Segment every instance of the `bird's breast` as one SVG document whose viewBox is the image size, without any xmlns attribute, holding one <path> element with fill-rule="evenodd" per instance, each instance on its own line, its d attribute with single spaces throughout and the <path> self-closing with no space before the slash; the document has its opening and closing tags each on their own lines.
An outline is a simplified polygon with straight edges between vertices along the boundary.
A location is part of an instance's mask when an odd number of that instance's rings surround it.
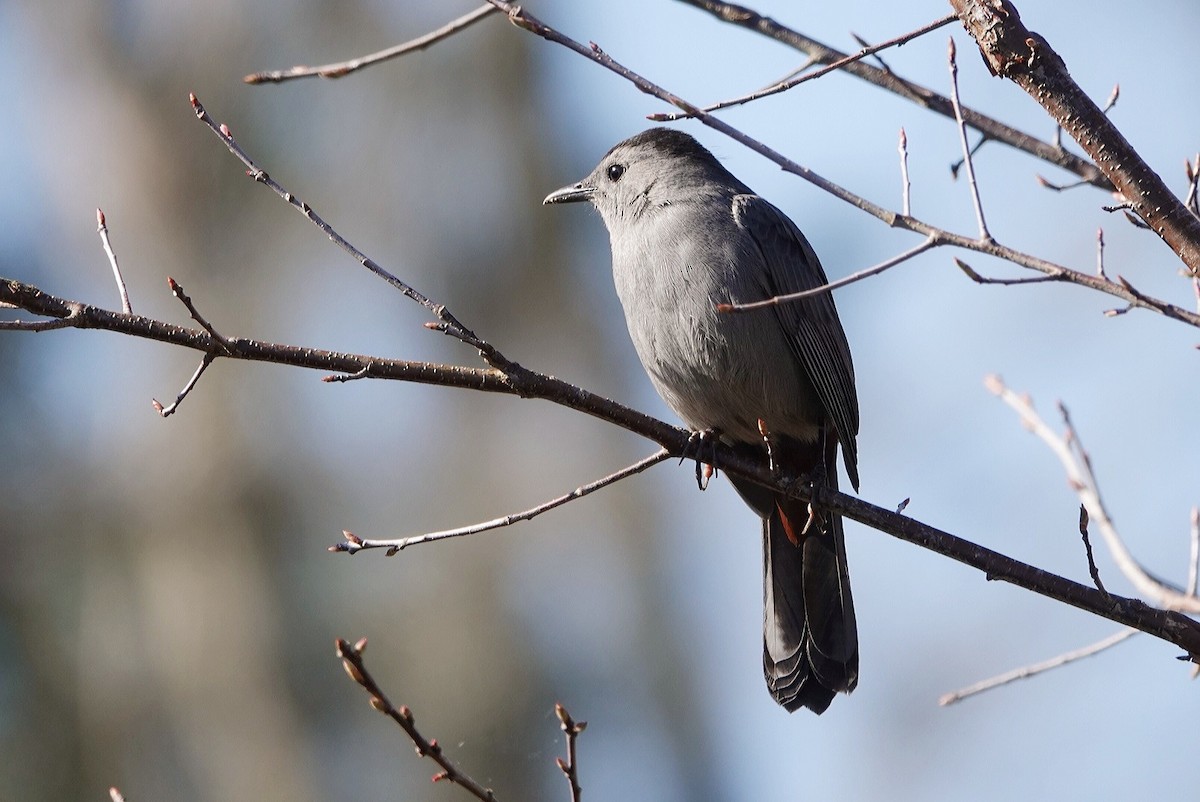
<svg viewBox="0 0 1200 802">
<path fill-rule="evenodd" d="M 763 420 L 770 431 L 808 441 L 816 439 L 823 414 L 814 389 L 802 371 L 772 310 L 728 314 L 716 311 L 719 303 L 758 300 L 765 296 L 757 247 L 746 238 L 718 234 L 683 222 L 658 228 L 690 232 L 690 236 L 613 241 L 614 278 L 634 347 L 657 390 L 670 407 L 693 429 L 719 429 L 733 441 L 756 442 L 760 439 L 758 421 Z"/>
</svg>

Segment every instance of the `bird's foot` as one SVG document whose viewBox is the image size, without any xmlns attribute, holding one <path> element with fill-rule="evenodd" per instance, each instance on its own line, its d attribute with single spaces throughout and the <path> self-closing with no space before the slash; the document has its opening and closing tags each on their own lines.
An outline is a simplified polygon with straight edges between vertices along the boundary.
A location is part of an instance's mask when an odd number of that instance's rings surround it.
<svg viewBox="0 0 1200 802">
<path fill-rule="evenodd" d="M 689 437 L 688 444 L 681 458 L 680 463 L 690 458 L 695 460 L 695 474 L 698 487 L 701 491 L 706 490 L 711 479 L 718 472 L 717 451 L 717 445 L 720 435 L 719 431 L 713 427 L 709 429 L 692 431 Z"/>
<path fill-rule="evenodd" d="M 789 538 L 796 545 L 813 530 L 814 524 L 820 532 L 826 515 L 816 507 L 813 501 L 809 501 L 807 505 L 807 517 L 797 536 L 793 536 L 792 530 L 788 530 Z M 812 471 L 796 480 L 790 489 L 804 487 L 809 490 L 811 499 L 815 496 L 817 488 L 825 486 L 827 478 L 823 464 L 818 464 Z"/>
</svg>

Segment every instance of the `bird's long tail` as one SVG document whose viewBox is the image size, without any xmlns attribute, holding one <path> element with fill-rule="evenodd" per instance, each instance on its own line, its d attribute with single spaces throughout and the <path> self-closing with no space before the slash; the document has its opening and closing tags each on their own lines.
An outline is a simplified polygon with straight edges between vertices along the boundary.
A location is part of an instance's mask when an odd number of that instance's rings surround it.
<svg viewBox="0 0 1200 802">
<path fill-rule="evenodd" d="M 807 503 L 777 495 L 771 514 L 764 518 L 764 670 L 768 688 L 775 699 L 790 712 L 804 706 L 818 715 L 826 710 L 836 693 L 853 691 L 858 677 L 858 651 L 856 623 L 850 587 L 841 517 L 830 513 L 818 514 L 806 533 L 801 534 L 810 515 Z M 824 480 L 836 488 L 836 474 L 829 470 Z"/>
</svg>

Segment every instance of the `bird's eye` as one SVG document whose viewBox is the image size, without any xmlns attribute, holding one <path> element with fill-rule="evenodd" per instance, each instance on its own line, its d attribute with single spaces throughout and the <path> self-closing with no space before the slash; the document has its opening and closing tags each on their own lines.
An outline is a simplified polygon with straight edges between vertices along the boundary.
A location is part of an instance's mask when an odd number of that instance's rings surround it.
<svg viewBox="0 0 1200 802">
<path fill-rule="evenodd" d="M 627 168 L 622 164 L 616 163 L 609 166 L 607 170 L 608 179 L 614 182 L 618 181 L 624 174 Z"/>
</svg>

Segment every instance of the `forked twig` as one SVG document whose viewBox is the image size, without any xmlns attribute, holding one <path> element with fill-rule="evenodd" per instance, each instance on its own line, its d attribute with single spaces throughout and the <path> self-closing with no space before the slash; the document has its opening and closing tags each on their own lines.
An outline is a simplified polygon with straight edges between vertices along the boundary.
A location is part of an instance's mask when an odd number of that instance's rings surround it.
<svg viewBox="0 0 1200 802">
<path fill-rule="evenodd" d="M 1143 597 L 1162 608 L 1187 613 L 1200 613 L 1200 599 L 1145 570 L 1128 549 L 1107 512 L 1087 453 L 1082 444 L 1078 433 L 1072 426 L 1066 408 L 1060 404 L 1060 409 L 1066 430 L 1062 437 L 1053 431 L 1036 412 L 1028 399 L 1017 394 L 1005 386 L 998 376 L 989 376 L 985 382 L 989 390 L 998 396 L 1020 415 L 1022 424 L 1041 439 L 1059 459 L 1066 473 L 1070 485 L 1086 508 L 1091 521 L 1097 525 L 1114 560 L 1121 571 Z"/>
<path fill-rule="evenodd" d="M 285 189 L 258 166 L 238 143 L 227 125 L 217 123 L 207 112 L 193 93 L 188 97 L 196 115 L 248 169 L 247 175 L 253 180 L 268 187 L 277 195 L 300 212 L 335 244 L 362 265 L 406 296 L 431 312 L 438 320 L 427 325 L 478 349 L 481 355 L 492 366 L 502 370 L 515 370 L 519 368 L 492 346 L 479 338 L 458 320 L 444 305 L 436 303 L 384 268 L 348 241 L 307 204 Z"/>
<path fill-rule="evenodd" d="M 862 49 L 857 53 L 840 57 L 812 72 L 782 81 L 768 87 L 746 95 L 705 106 L 702 110 L 707 113 L 747 103 L 789 90 L 808 81 L 814 80 L 834 71 L 838 70 L 891 47 L 901 45 L 953 22 L 957 21 L 957 15 L 950 14 L 907 33 L 875 45 L 866 45 L 859 39 Z M 662 113 L 647 115 L 648 119 L 661 122 L 675 121 L 693 117 L 691 113 Z"/>
</svg>

